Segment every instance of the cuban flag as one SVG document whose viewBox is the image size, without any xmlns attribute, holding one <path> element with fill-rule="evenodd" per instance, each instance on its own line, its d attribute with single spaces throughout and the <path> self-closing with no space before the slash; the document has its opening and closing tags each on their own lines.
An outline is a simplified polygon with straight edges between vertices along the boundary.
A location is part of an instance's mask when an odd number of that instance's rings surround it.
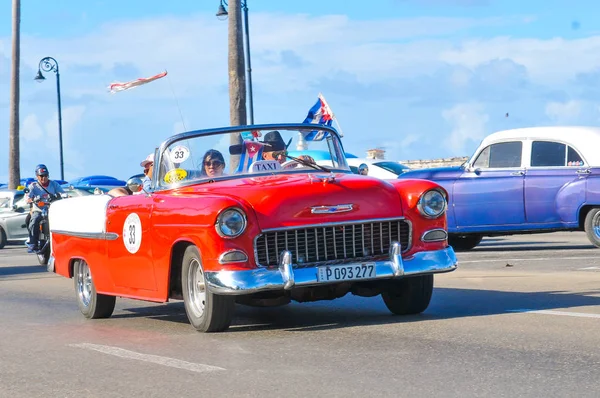
<svg viewBox="0 0 600 398">
<path fill-rule="evenodd" d="M 167 76 L 167 71 L 155 75 L 147 78 L 140 78 L 132 81 L 126 82 L 115 82 L 110 84 L 108 88 L 109 88 L 111 94 L 137 87 L 151 82 L 164 77 Z"/>
<path fill-rule="evenodd" d="M 321 124 L 331 126 L 334 116 L 326 101 L 321 93 L 319 93 L 317 101 L 309 110 L 307 117 L 304 119 L 303 123 L 314 124 Z M 304 134 L 304 139 L 307 141 L 318 141 L 322 140 L 327 136 L 327 132 L 320 130 L 314 130 Z"/>
<path fill-rule="evenodd" d="M 242 147 L 242 152 L 240 156 L 240 162 L 236 171 L 236 173 L 244 173 L 249 170 L 250 166 L 253 162 L 258 160 L 262 160 L 262 154 L 264 147 L 262 143 L 254 141 L 248 140 L 244 140 Z"/>
</svg>

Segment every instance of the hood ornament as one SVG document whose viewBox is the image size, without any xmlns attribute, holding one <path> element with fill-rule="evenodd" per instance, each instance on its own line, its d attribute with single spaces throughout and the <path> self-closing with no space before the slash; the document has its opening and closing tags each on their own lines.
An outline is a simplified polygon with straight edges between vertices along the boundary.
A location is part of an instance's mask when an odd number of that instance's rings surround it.
<svg viewBox="0 0 600 398">
<path fill-rule="evenodd" d="M 311 213 L 314 214 L 329 214 L 347 212 L 353 210 L 353 204 L 339 204 L 341 205 L 325 206 L 319 206 L 311 207 Z"/>
<path fill-rule="evenodd" d="M 311 182 L 315 181 L 319 182 L 328 183 L 332 183 L 336 181 L 335 175 L 332 171 L 330 174 L 315 174 L 311 173 L 309 174 L 309 178 Z"/>
</svg>

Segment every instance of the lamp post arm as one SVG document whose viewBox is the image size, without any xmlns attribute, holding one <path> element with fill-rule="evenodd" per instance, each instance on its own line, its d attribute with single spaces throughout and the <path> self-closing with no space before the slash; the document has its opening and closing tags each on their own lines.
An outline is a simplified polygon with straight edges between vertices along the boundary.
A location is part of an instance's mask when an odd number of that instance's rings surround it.
<svg viewBox="0 0 600 398">
<path fill-rule="evenodd" d="M 45 72 L 54 72 L 58 74 L 59 70 L 58 62 L 52 57 L 45 57 L 40 60 L 39 65 L 39 69 Z"/>
</svg>

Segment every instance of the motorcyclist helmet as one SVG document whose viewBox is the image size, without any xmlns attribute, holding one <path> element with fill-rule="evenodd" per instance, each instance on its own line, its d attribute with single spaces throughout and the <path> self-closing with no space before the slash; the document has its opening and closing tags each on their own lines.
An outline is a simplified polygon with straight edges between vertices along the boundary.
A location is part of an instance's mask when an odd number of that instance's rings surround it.
<svg viewBox="0 0 600 398">
<path fill-rule="evenodd" d="M 47 167 L 43 164 L 38 164 L 35 169 L 35 172 L 36 176 L 48 176 L 49 174 Z"/>
</svg>

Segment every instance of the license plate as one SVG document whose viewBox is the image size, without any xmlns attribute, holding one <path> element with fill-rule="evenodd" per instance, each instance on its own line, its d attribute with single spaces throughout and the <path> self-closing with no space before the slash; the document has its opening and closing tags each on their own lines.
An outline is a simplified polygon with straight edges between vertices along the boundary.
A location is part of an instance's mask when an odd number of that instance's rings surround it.
<svg viewBox="0 0 600 398">
<path fill-rule="evenodd" d="M 367 279 L 376 277 L 375 263 L 362 263 L 364 264 L 344 265 L 337 265 L 318 267 L 317 278 L 319 282 L 354 280 Z"/>
</svg>

